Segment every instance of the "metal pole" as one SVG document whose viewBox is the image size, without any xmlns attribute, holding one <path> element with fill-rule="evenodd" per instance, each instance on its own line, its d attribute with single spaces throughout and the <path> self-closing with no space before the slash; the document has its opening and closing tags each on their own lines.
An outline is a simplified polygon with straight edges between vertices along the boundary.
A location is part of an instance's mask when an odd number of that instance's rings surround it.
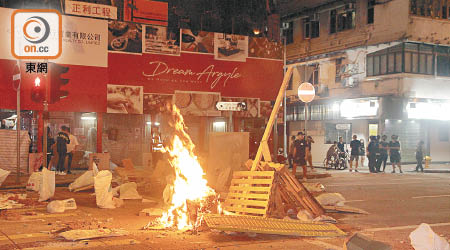
<svg viewBox="0 0 450 250">
<path fill-rule="evenodd" d="M 233 132 L 233 111 L 229 111 L 229 117 L 228 128 L 228 132 Z"/>
<path fill-rule="evenodd" d="M 308 112 L 308 103 L 305 103 L 305 129 L 304 127 L 305 131 L 305 137 L 307 134 L 307 128 Z"/>
<path fill-rule="evenodd" d="M 46 154 L 48 153 L 47 150 L 48 144 L 47 146 L 48 131 L 47 126 L 48 126 L 47 122 L 48 110 L 48 87 L 49 81 L 47 78 L 47 74 L 45 77 L 45 84 L 44 82 L 45 88 L 45 97 L 43 105 L 44 105 L 43 120 L 44 124 L 43 143 L 43 153 L 44 167 L 47 168 L 48 168 L 47 159 L 48 155 Z M 46 63 L 48 63 L 48 60 L 46 60 Z M 52 69 L 48 67 L 50 71 Z"/>
<path fill-rule="evenodd" d="M 20 101 L 20 84 L 19 84 L 16 91 L 17 95 L 17 113 L 16 117 L 17 121 L 16 122 L 17 142 L 17 153 L 16 151 L 17 159 L 17 164 L 16 169 L 17 173 L 16 178 L 16 184 L 19 184 L 20 182 L 20 138 L 21 124 Z"/>
</svg>

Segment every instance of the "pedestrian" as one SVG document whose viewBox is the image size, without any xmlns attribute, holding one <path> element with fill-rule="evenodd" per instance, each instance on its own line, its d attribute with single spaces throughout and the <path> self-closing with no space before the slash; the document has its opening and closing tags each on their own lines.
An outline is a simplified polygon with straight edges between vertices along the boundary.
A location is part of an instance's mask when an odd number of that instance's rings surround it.
<svg viewBox="0 0 450 250">
<path fill-rule="evenodd" d="M 67 174 L 63 171 L 65 170 L 64 165 L 67 153 L 67 146 L 70 142 L 70 140 L 66 130 L 66 126 L 62 126 L 60 131 L 57 136 L 56 142 L 56 146 L 58 155 L 58 161 L 57 165 L 56 174 L 60 175 L 64 175 Z"/>
<path fill-rule="evenodd" d="M 400 147 L 401 149 L 400 143 L 398 140 L 398 136 L 396 135 L 392 135 L 391 138 L 392 139 L 390 143 L 389 144 L 389 148 L 390 160 L 392 164 L 392 169 L 393 167 L 392 173 L 395 173 L 395 166 L 396 164 L 399 169 L 400 173 L 403 173 L 401 167 L 401 158 Z"/>
<path fill-rule="evenodd" d="M 294 143 L 296 139 L 296 138 L 297 137 L 293 136 L 292 135 L 291 140 L 289 147 L 289 151 L 288 158 L 289 168 L 292 168 L 293 167 L 294 153 Z"/>
<path fill-rule="evenodd" d="M 353 161 L 355 161 L 355 172 L 358 172 L 357 168 L 358 168 L 359 153 L 360 147 L 360 142 L 361 141 L 357 140 L 357 135 L 353 135 L 353 139 L 350 144 L 351 151 L 350 162 L 350 167 L 349 171 L 352 172 L 353 165 Z"/>
<path fill-rule="evenodd" d="M 315 143 L 312 137 L 308 135 L 306 140 L 308 149 L 306 153 L 307 153 L 306 156 L 307 164 L 308 162 L 312 172 L 313 170 L 314 172 L 314 168 L 312 162 L 312 153 L 311 148 L 312 150 L 312 145 L 310 144 Z"/>
<path fill-rule="evenodd" d="M 294 143 L 294 162 L 292 171 L 295 177 L 296 173 L 296 169 L 298 165 L 302 167 L 303 171 L 303 179 L 305 182 L 307 178 L 306 159 L 306 151 L 308 150 L 306 141 L 303 132 L 298 132 L 297 139 Z"/>
<path fill-rule="evenodd" d="M 372 173 L 376 173 L 376 162 L 377 156 L 379 149 L 376 136 L 370 136 L 370 141 L 367 147 L 367 155 L 369 162 L 369 171 Z"/>
<path fill-rule="evenodd" d="M 342 152 L 341 153 L 345 152 L 345 141 L 344 143 L 343 137 L 339 137 L 339 141 L 337 145 L 338 149 Z"/>
<path fill-rule="evenodd" d="M 424 147 L 424 143 L 421 139 L 418 144 L 417 146 L 416 153 L 416 159 L 417 161 L 416 172 L 419 172 L 419 168 L 421 172 L 425 172 L 424 171 L 422 164 L 423 158 Z"/>
<path fill-rule="evenodd" d="M 388 136 L 384 135 L 381 137 L 381 141 L 378 143 L 379 147 L 379 154 L 377 160 L 377 164 L 376 166 L 377 172 L 381 172 L 381 165 L 383 165 L 383 169 L 382 172 L 385 172 L 385 169 L 388 157 L 389 143 L 386 141 L 387 137 Z"/>
<path fill-rule="evenodd" d="M 69 144 L 67 145 L 67 149 L 68 165 L 67 163 L 68 169 L 67 174 L 71 174 L 71 165 L 73 157 L 73 154 L 79 144 L 77 139 L 71 132 L 69 127 L 66 127 L 66 131 L 69 137 Z"/>
<path fill-rule="evenodd" d="M 360 149 L 359 156 L 361 163 L 361 167 L 364 167 L 365 157 L 365 146 L 364 139 L 360 139 Z"/>
<path fill-rule="evenodd" d="M 1 121 L 1 127 L 0 128 L 2 129 L 6 129 L 6 122 L 3 118 Z"/>
</svg>

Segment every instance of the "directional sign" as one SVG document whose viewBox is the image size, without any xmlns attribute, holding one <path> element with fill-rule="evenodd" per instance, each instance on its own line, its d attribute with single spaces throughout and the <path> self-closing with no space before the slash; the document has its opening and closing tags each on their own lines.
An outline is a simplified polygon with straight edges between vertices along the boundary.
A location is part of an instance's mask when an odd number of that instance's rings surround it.
<svg viewBox="0 0 450 250">
<path fill-rule="evenodd" d="M 315 91 L 314 87 L 311 83 L 305 82 L 301 84 L 298 89 L 298 95 L 301 101 L 308 103 L 312 101 L 314 99 L 315 95 Z"/>
<path fill-rule="evenodd" d="M 217 110 L 222 111 L 243 111 L 247 110 L 247 106 L 245 102 L 218 102 L 216 105 Z"/>
</svg>

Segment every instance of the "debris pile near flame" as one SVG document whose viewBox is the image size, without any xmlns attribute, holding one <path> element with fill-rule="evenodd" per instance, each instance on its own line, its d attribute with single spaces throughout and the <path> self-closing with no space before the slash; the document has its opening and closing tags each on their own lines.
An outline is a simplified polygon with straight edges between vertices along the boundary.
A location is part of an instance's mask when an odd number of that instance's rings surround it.
<svg viewBox="0 0 450 250">
<path fill-rule="evenodd" d="M 202 214 L 205 213 L 217 212 L 220 208 L 217 196 L 214 190 L 207 185 L 207 180 L 204 178 L 205 174 L 197 158 L 194 154 L 194 150 L 195 146 L 190 137 L 185 131 L 186 127 L 182 115 L 177 107 L 174 105 L 168 108 L 171 112 L 173 121 L 169 124 L 175 129 L 173 137 L 169 146 L 165 146 L 164 151 L 169 154 L 169 162 L 174 170 L 176 176 L 173 185 L 173 194 L 171 200 L 171 207 L 155 222 L 160 226 L 167 228 L 176 228 L 180 230 L 186 230 L 198 228 L 202 222 Z M 150 222 L 147 228 L 154 223 Z"/>
</svg>

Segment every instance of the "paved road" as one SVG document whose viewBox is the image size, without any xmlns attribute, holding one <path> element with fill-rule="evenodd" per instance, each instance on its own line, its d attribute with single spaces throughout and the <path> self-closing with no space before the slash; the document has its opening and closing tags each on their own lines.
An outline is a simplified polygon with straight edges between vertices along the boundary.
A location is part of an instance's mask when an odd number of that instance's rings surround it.
<svg viewBox="0 0 450 250">
<path fill-rule="evenodd" d="M 88 193 L 69 193 L 63 188 L 57 188 L 55 199 L 63 199 L 73 197 L 77 200 L 78 209 L 60 214 L 46 214 L 44 209 L 36 210 L 43 215 L 18 218 L 0 219 L 0 249 L 82 249 L 86 248 L 97 249 L 224 249 L 341 249 L 345 238 L 331 239 L 303 239 L 288 237 L 260 235 L 253 237 L 246 235 L 227 235 L 222 233 L 204 232 L 197 235 L 177 232 L 146 231 L 138 230 L 150 220 L 150 217 L 137 217 L 138 211 L 149 206 L 139 201 L 126 201 L 123 207 L 113 210 L 102 210 L 95 207 L 95 197 Z M 450 240 L 450 174 L 423 174 L 419 173 L 387 174 L 352 173 L 341 171 L 331 171 L 332 177 L 318 180 L 308 180 L 309 183 L 319 181 L 324 184 L 328 192 L 340 192 L 347 200 L 345 204 L 363 209 L 371 214 L 366 215 L 331 214 L 340 221 L 338 226 L 349 233 L 360 232 L 372 238 L 390 243 L 395 249 L 412 249 L 407 235 L 421 223 L 429 223 L 435 232 Z M 64 224 L 89 222 L 92 227 L 107 227 L 124 228 L 130 232 L 130 236 L 95 240 L 79 243 L 67 242 L 47 232 L 62 228 Z"/>
</svg>

